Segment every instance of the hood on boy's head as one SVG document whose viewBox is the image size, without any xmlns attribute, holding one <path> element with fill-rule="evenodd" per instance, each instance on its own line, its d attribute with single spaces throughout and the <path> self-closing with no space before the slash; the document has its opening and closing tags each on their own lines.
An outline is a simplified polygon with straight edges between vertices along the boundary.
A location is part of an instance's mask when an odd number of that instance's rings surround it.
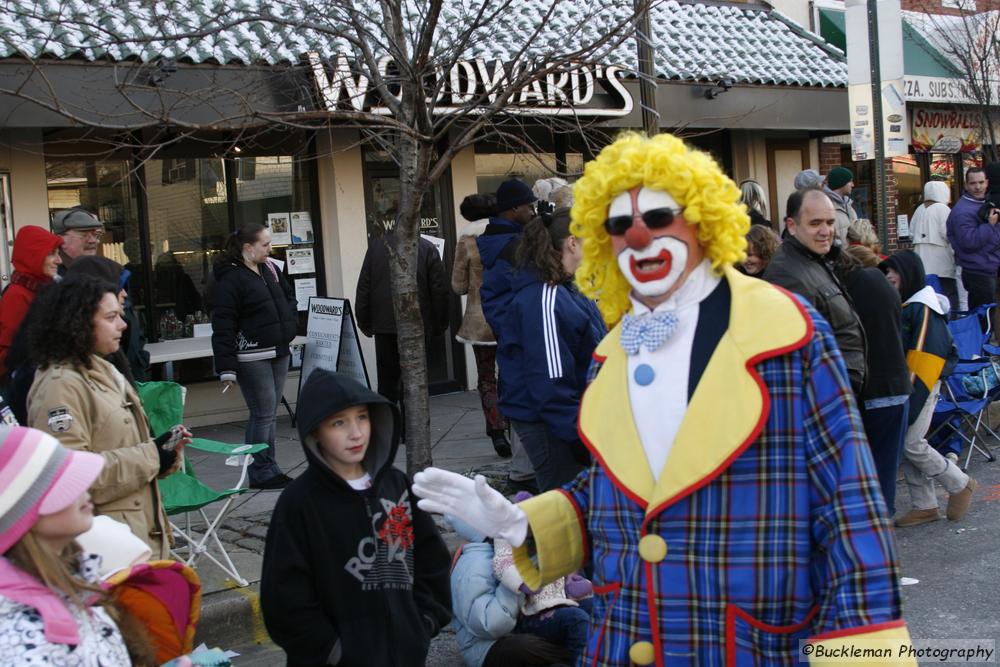
<svg viewBox="0 0 1000 667">
<path fill-rule="evenodd" d="M 901 276 L 902 282 L 900 289 L 901 301 L 905 302 L 914 294 L 925 286 L 925 272 L 921 259 L 912 250 L 900 250 L 889 257 L 878 266 L 884 273 L 890 267 Z"/>
<path fill-rule="evenodd" d="M 311 372 L 299 393 L 296 416 L 300 438 L 309 463 L 330 471 L 328 465 L 320 454 L 313 431 L 328 417 L 351 406 L 368 405 L 372 434 L 364 461 L 365 470 L 374 477 L 385 467 L 392 464 L 398 447 L 397 409 L 384 397 L 372 391 L 348 375 L 321 369 L 316 369 Z"/>
</svg>

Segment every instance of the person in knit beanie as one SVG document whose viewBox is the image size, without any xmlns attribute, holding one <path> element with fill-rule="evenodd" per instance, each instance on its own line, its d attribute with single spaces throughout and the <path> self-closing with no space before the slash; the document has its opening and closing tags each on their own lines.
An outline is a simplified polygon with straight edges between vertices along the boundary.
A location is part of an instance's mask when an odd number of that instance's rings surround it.
<svg viewBox="0 0 1000 667">
<path fill-rule="evenodd" d="M 88 490 L 104 468 L 104 459 L 98 454 L 66 449 L 54 438 L 33 428 L 16 427 L 0 429 L 0 479 L 5 480 L 0 492 L 0 613 L 0 665 L 48 664 L 73 666 L 133 664 L 122 635 L 113 617 L 101 604 L 105 599 L 97 585 L 99 557 L 86 555 L 74 540 L 92 526 L 94 507 Z"/>
<path fill-rule="evenodd" d="M 842 247 L 846 247 L 848 243 L 847 236 L 847 231 L 851 223 L 858 217 L 851 203 L 850 196 L 854 186 L 854 174 L 847 168 L 840 166 L 835 166 L 827 175 L 824 190 L 834 204 L 835 212 L 835 234 Z"/>
</svg>

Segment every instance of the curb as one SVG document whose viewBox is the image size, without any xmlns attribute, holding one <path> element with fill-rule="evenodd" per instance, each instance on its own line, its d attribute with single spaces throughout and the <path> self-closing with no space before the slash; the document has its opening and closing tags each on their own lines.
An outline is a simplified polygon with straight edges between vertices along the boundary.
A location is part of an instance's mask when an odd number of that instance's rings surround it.
<svg viewBox="0 0 1000 667">
<path fill-rule="evenodd" d="M 194 642 L 196 646 L 203 642 L 209 647 L 217 647 L 228 649 L 251 644 L 264 644 L 270 642 L 263 620 L 260 607 L 259 586 L 256 582 L 245 588 L 235 588 L 208 594 L 202 600 L 200 619 Z"/>
</svg>

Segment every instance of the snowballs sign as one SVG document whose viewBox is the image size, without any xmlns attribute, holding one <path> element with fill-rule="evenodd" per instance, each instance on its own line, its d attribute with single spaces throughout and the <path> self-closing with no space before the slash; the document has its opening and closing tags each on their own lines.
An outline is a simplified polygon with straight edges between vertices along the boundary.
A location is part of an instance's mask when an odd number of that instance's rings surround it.
<svg viewBox="0 0 1000 667">
<path fill-rule="evenodd" d="M 590 66 L 581 64 L 572 69 L 556 68 L 538 76 L 511 95 L 504 109 L 505 113 L 523 115 L 563 115 L 583 117 L 620 117 L 628 115 L 633 109 L 633 98 L 619 77 L 624 68 L 616 65 Z M 437 70 L 436 99 L 432 100 L 434 112 L 440 114 L 468 111 L 471 104 L 488 105 L 494 103 L 524 71 L 526 64 L 519 62 L 509 64 L 498 61 L 488 63 L 481 58 L 469 61 L 457 61 L 449 72 Z M 380 103 L 368 77 L 358 71 L 343 53 L 326 64 L 317 53 L 309 53 L 308 59 L 326 111 L 351 111 L 388 115 L 389 109 Z M 392 59 L 384 56 L 378 63 L 380 77 L 389 83 L 389 94 L 399 97 L 399 88 Z"/>
</svg>

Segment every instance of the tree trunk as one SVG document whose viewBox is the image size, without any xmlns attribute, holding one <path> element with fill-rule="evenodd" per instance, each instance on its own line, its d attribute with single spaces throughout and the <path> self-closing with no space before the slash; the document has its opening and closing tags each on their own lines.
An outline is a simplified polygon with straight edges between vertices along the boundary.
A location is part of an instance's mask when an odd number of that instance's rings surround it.
<svg viewBox="0 0 1000 667">
<path fill-rule="evenodd" d="M 418 245 L 420 237 L 420 212 L 424 194 L 428 190 L 427 175 L 429 151 L 409 138 L 399 138 L 400 175 L 399 216 L 396 222 L 396 251 L 392 253 L 390 262 L 394 312 L 397 326 L 398 346 L 401 369 L 403 402 L 405 406 L 405 432 L 407 471 L 410 476 L 432 464 L 430 433 L 430 418 L 426 356 L 425 333 L 421 313 L 417 278 L 418 268 Z"/>
</svg>

